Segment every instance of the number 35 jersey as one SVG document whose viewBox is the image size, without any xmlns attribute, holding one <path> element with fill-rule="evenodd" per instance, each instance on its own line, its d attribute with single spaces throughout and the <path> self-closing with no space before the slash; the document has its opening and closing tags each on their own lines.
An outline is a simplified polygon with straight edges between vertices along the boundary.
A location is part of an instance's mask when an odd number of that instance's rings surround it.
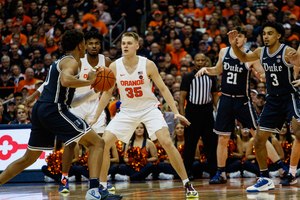
<svg viewBox="0 0 300 200">
<path fill-rule="evenodd" d="M 293 80 L 294 82 L 294 72 L 293 65 L 289 64 L 285 61 L 285 53 L 286 49 L 288 46 L 282 43 L 280 47 L 274 54 L 270 55 L 267 47 L 263 47 L 261 51 L 261 62 L 265 71 L 266 82 L 267 88 L 267 93 L 270 95 L 281 95 L 298 92 L 298 88 L 295 88 L 292 83 Z"/>
<path fill-rule="evenodd" d="M 222 60 L 223 66 L 223 70 L 221 82 L 221 92 L 224 93 L 232 95 L 242 95 L 249 96 L 250 92 L 250 81 L 249 83 L 251 70 L 249 67 L 248 63 L 242 63 L 237 57 L 233 55 L 233 51 L 231 47 L 227 47 L 226 51 L 225 49 L 225 54 Z M 246 53 L 248 52 L 247 50 Z"/>
<path fill-rule="evenodd" d="M 147 59 L 143 57 L 139 56 L 139 61 L 137 67 L 133 73 L 129 74 L 125 68 L 122 59 L 124 58 L 120 58 L 116 60 L 116 80 L 118 88 L 120 95 L 121 105 L 121 109 L 125 111 L 139 111 L 144 110 L 151 107 L 155 107 L 160 104 L 153 92 L 153 86 L 152 81 L 148 78 L 146 68 L 146 63 Z"/>
</svg>

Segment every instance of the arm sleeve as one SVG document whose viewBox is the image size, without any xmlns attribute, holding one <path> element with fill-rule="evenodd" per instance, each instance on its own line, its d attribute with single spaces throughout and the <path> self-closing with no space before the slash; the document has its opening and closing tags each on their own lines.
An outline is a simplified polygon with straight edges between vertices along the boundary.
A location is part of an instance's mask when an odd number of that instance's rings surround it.
<svg viewBox="0 0 300 200">
<path fill-rule="evenodd" d="M 78 94 L 77 95 L 75 91 L 75 93 L 71 103 L 71 107 L 76 107 L 80 105 L 86 101 L 90 99 L 89 98 L 93 96 L 95 93 L 94 89 L 91 89 L 91 90 L 85 93 Z"/>
</svg>

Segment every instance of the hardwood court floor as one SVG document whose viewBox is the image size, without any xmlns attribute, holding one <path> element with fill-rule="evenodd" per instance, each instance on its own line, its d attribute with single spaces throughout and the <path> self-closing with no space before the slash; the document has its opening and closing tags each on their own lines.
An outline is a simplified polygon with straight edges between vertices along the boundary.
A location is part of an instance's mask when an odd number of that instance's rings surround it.
<svg viewBox="0 0 300 200">
<path fill-rule="evenodd" d="M 236 179 L 228 179 L 228 184 L 216 185 L 208 185 L 208 179 L 200 179 L 193 182 L 195 188 L 199 193 L 199 199 L 216 199 L 220 200 L 227 199 L 245 199 L 268 200 L 274 200 L 276 199 L 281 200 L 285 199 L 290 200 L 295 200 L 300 199 L 300 183 L 293 186 L 281 188 L 278 185 L 280 181 L 279 179 L 273 179 L 276 186 L 276 189 L 271 192 L 251 193 L 247 193 L 245 190 L 246 187 L 255 183 L 257 179 L 251 178 L 245 179 L 240 178 Z M 54 184 L 39 183 L 7 184 L 0 188 L 0 200 L 83 200 L 85 196 L 88 186 L 86 181 L 81 183 L 70 183 L 70 194 L 65 196 L 58 193 L 58 185 Z M 149 181 L 145 182 L 117 182 L 113 184 L 116 188 L 116 193 L 123 195 L 125 200 L 152 200 L 156 199 L 161 200 L 181 200 L 186 199 L 185 196 L 181 181 Z"/>
</svg>

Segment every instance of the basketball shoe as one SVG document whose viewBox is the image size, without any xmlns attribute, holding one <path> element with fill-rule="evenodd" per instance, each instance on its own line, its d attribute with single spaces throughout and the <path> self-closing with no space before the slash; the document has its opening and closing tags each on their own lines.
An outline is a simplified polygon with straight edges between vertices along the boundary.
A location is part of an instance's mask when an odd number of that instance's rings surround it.
<svg viewBox="0 0 300 200">
<path fill-rule="evenodd" d="M 100 183 L 99 188 L 99 192 L 101 196 L 101 199 L 106 200 L 119 200 L 123 198 L 123 196 L 121 195 L 112 194 L 107 190 L 105 190 L 105 189 Z"/>
<path fill-rule="evenodd" d="M 222 184 L 227 183 L 227 179 L 226 179 L 219 173 L 217 173 L 209 182 L 209 184 Z"/>
<path fill-rule="evenodd" d="M 115 191 L 115 187 L 109 184 L 107 184 L 107 190 L 110 191 Z"/>
<path fill-rule="evenodd" d="M 101 196 L 99 192 L 99 189 L 95 188 L 92 188 L 88 190 L 85 197 L 86 200 L 100 200 L 101 198 Z"/>
<path fill-rule="evenodd" d="M 189 198 L 197 198 L 199 197 L 198 192 L 194 189 L 192 184 L 189 182 L 187 182 L 184 187 L 185 187 L 186 197 Z"/>
<path fill-rule="evenodd" d="M 288 186 L 293 185 L 297 183 L 297 178 L 295 177 L 290 173 L 288 173 L 288 174 L 284 180 L 280 182 L 280 185 L 284 186 Z"/>
<path fill-rule="evenodd" d="M 270 178 L 262 177 L 260 178 L 259 178 L 256 184 L 247 188 L 247 192 L 258 192 L 267 191 L 275 189 L 274 183 L 273 182 Z"/>
<path fill-rule="evenodd" d="M 59 191 L 59 193 L 69 193 L 70 192 L 68 182 L 69 184 L 69 180 L 65 178 L 60 182 Z"/>
</svg>

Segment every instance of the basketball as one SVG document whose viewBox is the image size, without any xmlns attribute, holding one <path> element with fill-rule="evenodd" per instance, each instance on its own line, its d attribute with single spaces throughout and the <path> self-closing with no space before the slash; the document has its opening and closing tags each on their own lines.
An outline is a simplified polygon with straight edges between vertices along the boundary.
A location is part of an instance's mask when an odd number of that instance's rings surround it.
<svg viewBox="0 0 300 200">
<path fill-rule="evenodd" d="M 115 82 L 115 76 L 111 69 L 104 67 L 104 70 L 100 73 L 97 76 L 96 80 L 92 86 L 96 88 L 97 90 L 101 92 L 102 91 L 107 91 L 114 86 Z"/>
</svg>

